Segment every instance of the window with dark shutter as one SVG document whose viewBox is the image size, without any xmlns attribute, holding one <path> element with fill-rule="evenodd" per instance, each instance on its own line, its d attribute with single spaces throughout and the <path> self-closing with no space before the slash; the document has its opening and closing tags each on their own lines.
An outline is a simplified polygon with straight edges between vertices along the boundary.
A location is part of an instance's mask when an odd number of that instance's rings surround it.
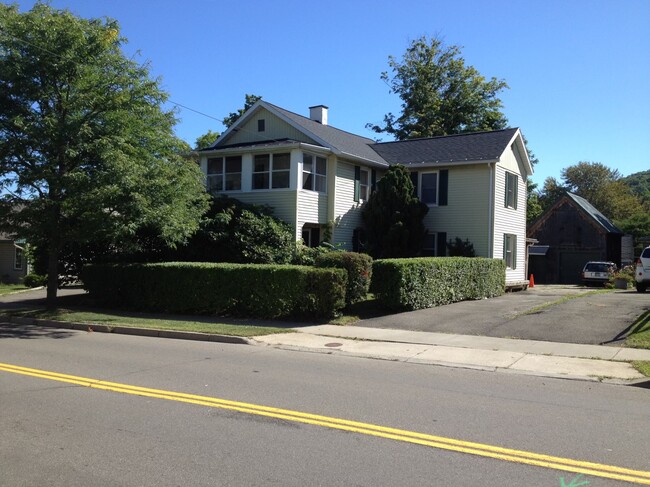
<svg viewBox="0 0 650 487">
<path fill-rule="evenodd" d="M 354 179 L 354 199 L 355 203 L 360 201 L 360 194 L 361 174 L 361 170 L 360 166 L 355 166 Z"/>
<path fill-rule="evenodd" d="M 448 170 L 440 170 L 439 173 L 438 206 L 446 206 L 448 203 Z"/>
<path fill-rule="evenodd" d="M 414 194 L 417 196 L 419 194 L 418 187 L 419 173 L 414 171 L 410 173 L 410 175 L 414 190 Z"/>
<path fill-rule="evenodd" d="M 505 201 L 504 207 L 509 208 L 517 209 L 517 194 L 518 178 L 516 174 L 508 172 L 506 172 L 505 189 Z"/>
</svg>

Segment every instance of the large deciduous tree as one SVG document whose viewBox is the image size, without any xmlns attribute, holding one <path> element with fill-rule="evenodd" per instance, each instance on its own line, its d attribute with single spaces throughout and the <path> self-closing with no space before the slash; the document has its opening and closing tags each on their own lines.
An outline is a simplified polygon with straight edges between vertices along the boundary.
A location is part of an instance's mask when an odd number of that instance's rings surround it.
<svg viewBox="0 0 650 487">
<path fill-rule="evenodd" d="M 210 147 L 216 141 L 220 134 L 217 132 L 213 132 L 212 130 L 208 130 L 206 133 L 198 137 L 195 142 L 195 149 L 198 150 L 204 149 Z"/>
<path fill-rule="evenodd" d="M 643 211 L 643 206 L 640 199 L 622 179 L 618 170 L 610 168 L 600 162 L 587 162 L 583 161 L 563 169 L 561 173 L 562 183 L 551 177 L 546 179 L 542 190 L 538 192 L 539 201 L 543 209 L 547 210 L 567 191 L 574 193 L 584 198 L 607 217 L 615 221 L 625 220 L 631 217 L 638 211 Z"/>
<path fill-rule="evenodd" d="M 145 227 L 168 245 L 183 241 L 196 230 L 207 205 L 202 176 L 196 164 L 182 155 L 188 147 L 174 135 L 175 113 L 162 107 L 168 96 L 150 75 L 148 68 L 127 58 L 120 47 L 127 41 L 120 36 L 117 22 L 110 19 L 82 19 L 65 10 L 57 10 L 39 2 L 28 12 L 20 13 L 17 6 L 0 5 L 0 186 L 2 191 L 0 225 L 5 230 L 11 230 L 47 249 L 48 267 L 48 305 L 55 305 L 60 252 L 69 242 L 111 241 L 124 247 L 138 242 L 132 238 Z"/>
<path fill-rule="evenodd" d="M 364 207 L 362 215 L 366 234 L 366 249 L 373 258 L 411 257 L 419 255 L 423 245 L 426 232 L 423 222 L 424 217 L 428 211 L 427 205 L 421 202 L 416 195 L 408 170 L 403 165 L 392 165 L 377 184 L 377 189 L 371 195 Z"/>
<path fill-rule="evenodd" d="M 383 126 L 370 124 L 366 125 L 378 133 L 387 133 L 399 140 L 455 134 L 464 132 L 503 129 L 508 123 L 502 111 L 503 105 L 498 93 L 508 87 L 505 81 L 494 78 L 487 80 L 472 66 L 466 65 L 459 46 L 446 46 L 440 38 L 428 38 L 423 36 L 413 41 L 400 60 L 389 55 L 389 65 L 391 72 L 383 72 L 381 78 L 390 86 L 390 92 L 398 95 L 401 100 L 401 113 L 398 117 L 392 113 L 385 114 Z"/>
<path fill-rule="evenodd" d="M 222 122 L 227 129 L 232 125 L 251 107 L 259 100 L 263 98 L 261 96 L 249 94 L 245 94 L 245 100 L 244 107 L 240 109 L 236 112 L 232 112 L 224 118 Z"/>
</svg>

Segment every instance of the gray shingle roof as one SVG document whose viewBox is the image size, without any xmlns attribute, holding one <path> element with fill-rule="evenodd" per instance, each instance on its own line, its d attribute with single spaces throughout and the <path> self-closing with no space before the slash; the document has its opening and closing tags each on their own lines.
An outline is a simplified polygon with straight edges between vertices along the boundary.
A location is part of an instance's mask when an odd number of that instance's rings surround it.
<svg viewBox="0 0 650 487">
<path fill-rule="evenodd" d="M 385 160 L 391 164 L 402 164 L 409 166 L 420 164 L 490 161 L 496 160 L 501 156 L 517 130 L 516 128 L 507 129 L 488 132 L 480 132 L 394 142 L 376 143 L 371 146 Z"/>
<path fill-rule="evenodd" d="M 372 150 L 371 145 L 375 143 L 374 140 L 347 132 L 328 125 L 324 125 L 309 118 L 299 115 L 267 102 L 263 102 L 271 107 L 293 122 L 340 152 L 372 161 L 383 164 L 387 164 L 381 156 L 376 151 Z"/>
<path fill-rule="evenodd" d="M 439 163 L 449 164 L 465 162 L 495 161 L 501 156 L 516 133 L 518 129 L 514 128 L 487 132 L 480 132 L 402 141 L 378 143 L 371 139 L 342 130 L 329 125 L 325 125 L 306 117 L 272 104 L 264 100 L 260 100 L 255 104 L 269 110 L 291 124 L 317 143 L 332 150 L 342 156 L 348 155 L 384 166 L 391 164 L 402 164 L 413 167 L 422 164 L 429 165 Z M 243 146 L 268 145 L 287 143 L 287 139 L 239 144 Z M 232 147 L 222 135 L 209 150 Z M 247 114 L 254 113 L 250 110 Z"/>
<path fill-rule="evenodd" d="M 620 234 L 624 233 L 620 230 L 598 210 L 585 199 L 575 194 L 567 192 L 567 196 L 573 200 L 577 204 L 592 218 L 608 232 L 612 233 Z"/>
</svg>

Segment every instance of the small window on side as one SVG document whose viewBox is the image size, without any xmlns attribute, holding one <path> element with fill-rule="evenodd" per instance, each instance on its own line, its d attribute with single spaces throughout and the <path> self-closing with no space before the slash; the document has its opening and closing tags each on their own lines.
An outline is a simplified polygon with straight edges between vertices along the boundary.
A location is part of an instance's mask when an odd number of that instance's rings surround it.
<svg viewBox="0 0 650 487">
<path fill-rule="evenodd" d="M 264 132 L 265 130 L 265 119 L 258 119 L 257 124 L 258 128 L 258 132 Z"/>
<path fill-rule="evenodd" d="M 17 270 L 22 270 L 23 268 L 23 249 L 17 246 L 15 248 L 15 254 L 14 269 Z"/>
</svg>

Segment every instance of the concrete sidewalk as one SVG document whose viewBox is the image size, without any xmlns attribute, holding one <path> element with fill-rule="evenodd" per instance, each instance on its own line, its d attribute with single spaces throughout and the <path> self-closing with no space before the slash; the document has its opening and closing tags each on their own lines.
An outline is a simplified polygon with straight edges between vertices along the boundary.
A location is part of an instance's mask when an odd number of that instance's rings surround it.
<svg viewBox="0 0 650 487">
<path fill-rule="evenodd" d="M 65 322 L 29 318 L 9 317 L 5 320 L 12 328 L 5 332 L 7 336 L 39 335 L 39 328 L 44 327 L 115 333 L 156 337 L 269 346 L 278 348 L 416 363 L 565 378 L 630 384 L 650 381 L 631 366 L 629 362 L 636 360 L 650 361 L 650 351 L 614 346 L 608 346 L 472 335 L 471 330 L 457 324 L 481 322 L 484 331 L 491 323 L 512 322 L 512 316 L 501 316 L 504 312 L 516 314 L 561 295 L 579 293 L 579 289 L 547 286 L 533 293 L 495 298 L 478 302 L 468 302 L 363 321 L 364 326 L 347 326 L 325 325 L 295 327 L 292 332 L 248 338 L 212 334 Z M 18 295 L 3 296 L 0 302 L 6 308 L 38 305 L 44 298 L 44 289 Z M 572 324 L 587 321 L 594 328 L 594 313 L 586 313 L 592 309 L 603 315 L 601 303 L 573 300 L 569 306 L 583 306 L 579 314 L 571 313 Z M 644 308 L 635 293 L 630 295 L 634 300 L 616 308 L 628 313 L 632 308 L 632 315 L 623 317 L 608 334 L 615 334 L 626 327 Z M 407 327 L 429 325 L 432 323 L 453 323 L 454 329 L 467 330 L 464 334 L 412 330 Z M 557 317 L 548 312 L 548 316 L 536 314 L 535 328 L 540 329 L 545 322 L 557 321 Z M 73 297 L 84 292 L 78 289 L 64 289 L 60 294 Z M 499 299 L 508 301 L 508 306 L 503 306 Z M 612 314 L 608 313 L 608 321 L 612 322 Z"/>
<path fill-rule="evenodd" d="M 573 379 L 626 383 L 649 380 L 633 368 L 627 361 L 640 360 L 650 360 L 650 351 L 610 346 L 585 345 L 450 334 L 348 326 L 321 325 L 293 329 L 300 332 L 253 337 L 256 342 L 277 348 L 354 356 L 422 364 L 438 365 Z"/>
</svg>

